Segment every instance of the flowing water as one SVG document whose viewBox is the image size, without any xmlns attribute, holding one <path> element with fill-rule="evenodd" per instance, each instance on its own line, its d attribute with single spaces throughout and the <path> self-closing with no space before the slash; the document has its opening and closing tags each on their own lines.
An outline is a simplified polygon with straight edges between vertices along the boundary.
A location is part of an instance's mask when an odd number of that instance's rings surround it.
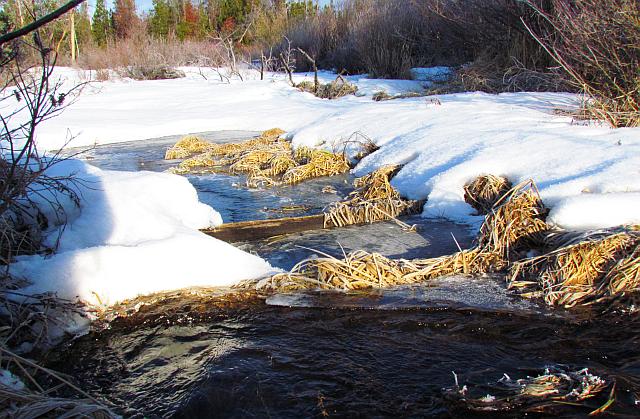
<svg viewBox="0 0 640 419">
<path fill-rule="evenodd" d="M 419 285 L 363 292 L 311 292 L 273 295 L 265 298 L 254 293 L 225 290 L 193 290 L 140 299 L 129 316 L 118 317 L 105 328 L 75 340 L 52 356 L 51 366 L 70 375 L 84 387 L 116 404 L 123 415 L 138 417 L 427 417 L 556 415 L 566 417 L 583 416 L 603 405 L 613 395 L 616 399 L 604 414 L 629 417 L 639 415 L 640 383 L 640 321 L 633 315 L 614 313 L 599 315 L 598 308 L 568 311 L 549 308 L 510 294 L 499 277 L 450 277 Z M 472 239 L 466 226 L 414 217 L 403 220 L 418 225 L 418 233 L 406 232 L 392 222 L 318 232 L 308 232 L 236 245 L 259 255 L 285 270 L 303 258 L 324 253 L 339 256 L 344 251 L 362 249 L 402 258 L 439 256 L 469 245 Z M 218 174 L 189 177 L 203 201 L 213 204 L 227 221 L 288 216 L 283 207 L 303 206 L 302 213 L 313 213 L 349 192 L 350 176 L 310 181 L 298 186 L 264 190 L 246 190 L 241 178 Z M 598 396 L 579 403 L 537 404 L 533 401 L 508 402 L 498 411 L 472 411 L 459 392 L 467 385 L 469 399 L 490 395 L 507 398 L 499 384 L 506 374 L 513 379 L 542 375 L 547 367 L 573 372 L 585 368 L 605 379 L 608 389 Z M 161 160 L 165 149 L 178 138 L 169 137 L 152 141 L 95 148 L 85 156 L 102 168 L 133 170 L 165 170 L 169 164 Z M 209 139 L 223 141 L 246 137 L 249 133 L 212 133 Z M 322 194 L 321 189 L 330 184 L 338 194 Z"/>
</svg>

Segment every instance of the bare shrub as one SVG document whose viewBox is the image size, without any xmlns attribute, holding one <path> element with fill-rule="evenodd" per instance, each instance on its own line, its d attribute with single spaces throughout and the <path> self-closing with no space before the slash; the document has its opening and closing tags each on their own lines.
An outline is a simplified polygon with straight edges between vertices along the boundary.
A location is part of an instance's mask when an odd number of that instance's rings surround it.
<svg viewBox="0 0 640 419">
<path fill-rule="evenodd" d="M 74 179 L 70 177 L 50 176 L 47 171 L 62 160 L 56 154 L 45 156 L 38 149 L 35 138 L 35 132 L 39 124 L 59 114 L 70 103 L 81 86 L 77 86 L 65 91 L 61 80 L 53 80 L 52 75 L 56 57 L 52 50 L 44 46 L 36 32 L 34 46 L 20 41 L 15 48 L 31 48 L 39 53 L 40 62 L 38 67 L 24 68 L 18 59 L 10 58 L 3 66 L 9 76 L 8 81 L 2 87 L 2 102 L 15 100 L 20 105 L 11 112 L 3 112 L 0 116 L 0 192 L 0 264 L 9 264 L 15 255 L 37 252 L 41 247 L 43 233 L 50 221 L 45 213 L 59 221 L 65 219 L 65 210 L 60 197 L 65 196 L 78 205 L 79 200 Z M 13 94 L 7 95 L 10 90 Z"/>
<path fill-rule="evenodd" d="M 373 77 L 396 78 L 410 78 L 410 68 L 417 65 L 426 64 L 432 60 L 434 54 L 427 54 L 428 36 L 434 32 L 430 24 L 422 19 L 411 4 L 398 0 L 362 0 L 345 2 L 339 10 L 326 10 L 301 20 L 291 22 L 286 34 L 295 48 L 300 48 L 312 55 L 319 66 L 352 72 L 369 72 Z M 303 61 L 299 69 L 303 70 L 308 69 Z"/>
<path fill-rule="evenodd" d="M 375 77 L 394 78 L 410 78 L 409 69 L 418 66 L 442 65 L 457 66 L 468 63 L 460 70 L 456 90 L 482 90 L 492 92 L 527 90 L 549 90 L 566 89 L 566 85 L 561 83 L 553 61 L 529 33 L 526 26 L 539 29 L 548 24 L 523 2 L 516 0 L 470 0 L 462 2 L 451 0 L 347 0 L 336 10 L 327 10 L 290 23 L 286 33 L 294 48 L 301 48 L 313 56 L 318 66 L 351 72 L 366 72 Z M 307 70 L 304 59 L 298 66 L 298 70 Z M 547 0 L 534 0 L 542 4 Z"/>
<path fill-rule="evenodd" d="M 69 200 L 78 206 L 79 202 L 75 179 L 71 176 L 55 176 L 50 174 L 50 169 L 63 160 L 56 154 L 44 155 L 38 150 L 35 133 L 39 124 L 57 115 L 72 101 L 80 86 L 64 89 L 63 82 L 52 78 L 56 57 L 54 50 L 44 45 L 37 30 L 30 45 L 23 38 L 1 46 L 0 65 L 5 81 L 0 90 L 1 115 L 0 120 L 0 266 L 0 305 L 0 368 L 5 378 L 0 383 L 0 409 L 4 417 L 34 417 L 49 416 L 116 417 L 109 409 L 60 375 L 19 354 L 15 347 L 24 353 L 50 346 L 50 331 L 57 328 L 59 333 L 64 318 L 85 314 L 79 305 L 50 295 L 23 295 L 19 290 L 27 284 L 9 274 L 9 264 L 17 254 L 42 252 L 42 239 L 49 222 L 64 223 Z M 28 61 L 19 59 L 20 49 L 29 49 L 29 53 L 40 60 L 34 66 L 24 65 Z M 84 399 L 64 398 L 68 390 Z"/>
<path fill-rule="evenodd" d="M 187 40 L 181 41 L 176 38 L 158 39 L 150 36 L 143 27 L 127 38 L 109 42 L 103 47 L 94 46 L 85 50 L 84 54 L 80 56 L 77 63 L 81 68 L 93 70 L 112 69 L 118 69 L 122 76 L 136 78 L 149 76 L 153 79 L 163 75 L 172 78 L 180 74 L 168 70 L 178 66 L 193 66 L 210 67 L 224 64 L 222 50 L 216 41 L 197 41 Z"/>
<path fill-rule="evenodd" d="M 629 127 L 640 126 L 640 44 L 640 8 L 637 0 L 611 0 L 607 1 L 591 0 L 551 0 L 553 13 L 530 1 L 529 5 L 550 24 L 551 28 L 545 31 L 530 27 L 531 32 L 546 50 L 568 75 L 572 84 L 588 95 L 590 99 L 586 104 L 585 110 L 587 114 L 608 122 L 615 127 Z"/>
</svg>

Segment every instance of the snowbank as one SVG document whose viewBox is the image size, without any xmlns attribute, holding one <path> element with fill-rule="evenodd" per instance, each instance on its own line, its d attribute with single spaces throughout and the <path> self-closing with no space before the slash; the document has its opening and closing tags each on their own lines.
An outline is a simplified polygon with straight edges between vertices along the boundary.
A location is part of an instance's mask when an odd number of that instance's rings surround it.
<svg viewBox="0 0 640 419">
<path fill-rule="evenodd" d="M 358 131 L 373 139 L 382 148 L 357 165 L 355 174 L 363 174 L 385 164 L 401 163 L 406 165 L 392 183 L 409 198 L 429 198 L 424 215 L 474 223 L 478 220 L 463 200 L 462 186 L 477 175 L 487 173 L 507 176 L 514 183 L 530 178 L 535 180 L 545 201 L 552 209 L 552 221 L 563 227 L 578 228 L 608 227 L 622 223 L 637 223 L 640 204 L 640 128 L 613 129 L 595 124 L 575 124 L 570 117 L 558 115 L 554 110 L 575 108 L 579 99 L 573 94 L 541 93 L 521 93 L 494 95 L 470 93 L 437 96 L 441 106 L 426 98 L 413 98 L 380 102 L 372 101 L 370 95 L 383 89 L 391 94 L 420 88 L 420 81 L 371 80 L 358 75 L 348 79 L 360 87 L 360 96 L 350 96 L 335 100 L 322 100 L 289 86 L 283 75 L 270 75 L 262 82 L 255 73 L 246 73 L 244 81 L 221 82 L 214 71 L 183 68 L 187 75 L 184 79 L 153 81 L 118 80 L 92 84 L 62 116 L 46 122 L 38 134 L 41 144 L 50 149 L 60 146 L 68 129 L 78 135 L 72 145 L 115 142 L 210 130 L 261 130 L 277 126 L 289 131 L 295 145 L 335 147 Z M 417 70 L 417 75 L 438 76 L 443 70 Z M 336 74 L 321 72 L 322 82 L 333 80 Z M 77 78 L 72 70 L 62 69 L 60 75 Z M 297 74 L 295 80 L 311 79 L 311 74 Z"/>
<path fill-rule="evenodd" d="M 11 274 L 31 280 L 32 285 L 22 291 L 28 294 L 55 292 L 59 297 L 82 300 L 94 304 L 107 305 L 143 294 L 195 286 L 218 286 L 231 285 L 239 280 L 261 277 L 275 271 L 268 263 L 258 257 L 243 252 L 228 244 L 200 233 L 197 229 L 216 226 L 222 223 L 221 215 L 210 207 L 199 202 L 195 189 L 185 178 L 165 173 L 104 171 L 77 160 L 69 160 L 51 168 L 51 175 L 75 174 L 79 184 L 76 188 L 81 198 L 81 208 L 77 210 L 69 200 L 62 201 L 68 215 L 68 225 L 56 225 L 47 233 L 50 246 L 60 237 L 58 252 L 51 256 L 22 256 L 11 267 Z"/>
</svg>

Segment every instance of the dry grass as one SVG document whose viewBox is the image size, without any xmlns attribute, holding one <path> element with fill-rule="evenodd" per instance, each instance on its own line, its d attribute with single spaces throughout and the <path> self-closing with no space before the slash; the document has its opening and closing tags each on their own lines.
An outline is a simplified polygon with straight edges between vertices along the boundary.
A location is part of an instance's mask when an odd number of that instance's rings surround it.
<svg viewBox="0 0 640 419">
<path fill-rule="evenodd" d="M 332 204 L 325 212 L 325 218 L 324 222 L 325 228 L 332 227 L 340 227 L 348 225 L 363 224 L 392 219 L 404 214 L 414 214 L 420 211 L 422 207 L 421 202 L 402 199 L 397 190 L 390 185 L 390 179 L 399 171 L 399 166 L 387 166 L 379 169 L 366 176 L 356 179 L 354 183 L 356 189 L 343 201 Z"/>
<path fill-rule="evenodd" d="M 607 233 L 600 233 L 595 238 L 587 237 L 578 243 L 562 247 L 538 257 L 513 263 L 510 273 L 510 287 L 518 290 L 526 296 L 541 296 L 547 304 L 571 307 L 580 304 L 602 301 L 610 297 L 637 290 L 640 285 L 640 232 L 629 229 L 627 230 L 614 230 Z"/>
<path fill-rule="evenodd" d="M 266 131 L 256 138 L 237 143 L 213 144 L 191 136 L 185 137 L 168 150 L 165 159 L 193 156 L 193 154 L 200 153 L 183 161 L 170 172 L 178 174 L 205 173 L 228 170 L 232 173 L 244 173 L 248 175 L 247 187 L 266 187 L 281 184 L 294 184 L 309 179 L 324 176 L 331 176 L 347 172 L 351 167 L 346 155 L 315 149 L 303 148 L 293 151 L 290 142 L 279 137 L 286 132 L 275 128 Z"/>
<path fill-rule="evenodd" d="M 456 274 L 478 274 L 503 271 L 508 267 L 515 251 L 529 241 L 530 236 L 549 229 L 543 219 L 546 213 L 532 181 L 519 184 L 505 195 L 487 217 L 481 229 L 478 245 L 472 249 L 461 250 L 455 254 L 436 258 L 407 260 L 392 260 L 378 254 L 359 251 L 353 252 L 340 259 L 329 256 L 323 258 L 303 260 L 288 273 L 279 274 L 258 282 L 243 284 L 247 286 L 255 286 L 263 292 L 312 288 L 350 290 L 377 287 L 383 287 L 422 282 L 442 276 Z M 341 209 L 334 213 L 344 217 L 345 221 L 367 219 L 367 215 L 361 215 L 359 207 L 362 202 L 365 209 L 371 209 L 371 202 L 378 200 L 399 199 L 398 193 L 389 185 L 389 177 L 396 171 L 397 167 L 387 167 L 357 180 L 355 184 L 358 189 L 350 198 L 358 209 L 349 209 L 347 215 L 342 216 L 344 206 L 342 202 L 333 207 Z M 329 214 L 328 219 L 333 220 Z"/>
<path fill-rule="evenodd" d="M 496 203 L 490 214 L 487 215 L 478 235 L 478 247 L 498 254 L 506 260 L 515 260 L 520 258 L 521 254 L 540 244 L 538 241 L 540 233 L 548 231 L 549 227 L 545 221 L 548 210 L 543 204 L 536 187 L 531 179 L 515 186 Z"/>
<path fill-rule="evenodd" d="M 372 100 L 377 102 L 382 101 L 386 101 L 390 100 L 410 98 L 423 97 L 427 96 L 427 92 L 409 92 L 392 95 L 389 94 L 385 91 L 380 91 L 372 94 Z"/>
<path fill-rule="evenodd" d="M 187 135 L 181 139 L 174 145 L 165 152 L 165 160 L 179 159 L 183 159 L 199 153 L 203 153 L 211 149 L 214 145 L 194 135 Z"/>
<path fill-rule="evenodd" d="M 50 337 L 52 329 L 61 328 L 60 319 L 73 315 L 86 315 L 86 308 L 77 303 L 61 299 L 48 295 L 39 295 L 26 298 L 15 290 L 26 285 L 13 278 L 0 276 L 0 370 L 10 371 L 17 379 L 15 385 L 9 386 L 0 380 L 0 417 L 84 417 L 107 418 L 116 417 L 105 404 L 93 398 L 70 382 L 68 378 L 41 366 L 38 360 L 33 360 L 17 354 L 12 348 L 18 347 L 24 350 L 31 347 L 38 351 L 51 347 Z M 70 392 L 79 398 L 67 398 Z"/>
<path fill-rule="evenodd" d="M 611 380 L 592 374 L 586 369 L 574 371 L 557 368 L 547 368 L 543 373 L 537 376 L 523 378 L 514 380 L 506 375 L 495 383 L 490 384 L 480 389 L 461 387 L 457 386 L 446 391 L 446 397 L 466 410 L 477 412 L 507 412 L 516 409 L 526 412 L 534 412 L 538 414 L 566 404 L 579 405 L 586 400 L 599 396 L 609 396 L 608 401 L 601 407 L 593 411 L 592 415 L 601 413 L 611 406 L 614 400 L 615 380 Z M 478 397 L 472 396 L 470 392 L 482 396 Z M 491 391 L 494 395 L 487 395 L 487 391 Z M 608 389 L 612 390 L 607 394 Z"/>
<path fill-rule="evenodd" d="M 183 161 L 177 167 L 170 169 L 174 173 L 181 174 L 220 171 L 227 168 L 235 172 L 251 173 L 259 170 L 273 156 L 291 153 L 290 143 L 279 138 L 280 134 L 285 132 L 279 129 L 273 129 L 263 132 L 259 137 L 236 143 L 227 143 L 219 144 L 206 142 L 193 136 L 186 136 L 167 151 L 166 159 L 185 157 L 196 155 Z"/>
<path fill-rule="evenodd" d="M 287 132 L 279 128 L 273 128 L 262 132 L 261 135 L 262 138 L 279 138 L 284 134 Z"/>
<path fill-rule="evenodd" d="M 498 254 L 474 248 L 474 249 L 463 250 L 453 254 L 429 259 L 417 259 L 410 261 L 414 271 L 407 275 L 407 279 L 411 282 L 420 282 L 448 275 L 463 274 L 469 275 L 476 274 L 481 274 L 500 271 L 505 268 L 506 262 Z"/>
<path fill-rule="evenodd" d="M 56 372 L 40 366 L 36 362 L 18 355 L 0 345 L 0 367 L 7 370 L 16 372 L 14 376 L 22 380 L 11 387 L 0 381 L 0 407 L 3 412 L 3 417 L 35 418 L 46 417 L 72 418 L 76 417 L 97 418 L 114 418 L 118 417 L 103 403 L 92 397 L 77 387 L 66 378 Z M 82 397 L 73 399 L 55 396 L 56 392 L 64 388 Z"/>
<path fill-rule="evenodd" d="M 299 90 L 313 94 L 318 97 L 324 99 L 336 99 L 345 96 L 355 94 L 357 91 L 357 86 L 349 83 L 339 75 L 334 81 L 324 84 L 318 84 L 317 88 L 313 82 L 308 81 L 304 81 L 296 85 Z"/>
<path fill-rule="evenodd" d="M 464 200 L 475 209 L 478 214 L 484 215 L 488 214 L 497 202 L 512 188 L 512 184 L 506 178 L 492 175 L 481 175 L 464 186 Z"/>
<path fill-rule="evenodd" d="M 304 260 L 296 265 L 290 272 L 282 273 L 260 281 L 249 282 L 242 285 L 252 287 L 263 292 L 279 292 L 315 288 L 341 290 L 345 291 L 374 288 L 384 288 L 408 284 L 418 283 L 446 275 L 488 272 L 502 265 L 499 256 L 474 250 L 466 250 L 453 255 L 430 259 L 403 260 L 405 259 L 393 260 L 379 254 L 357 251 L 345 255 L 342 260 L 329 256 Z"/>
<path fill-rule="evenodd" d="M 308 158 L 301 159 L 305 164 L 290 168 L 283 176 L 282 181 L 287 184 L 294 184 L 308 179 L 325 176 L 332 176 L 344 173 L 349 171 L 351 167 L 347 157 L 343 154 L 339 154 L 317 149 L 313 149 Z"/>
</svg>

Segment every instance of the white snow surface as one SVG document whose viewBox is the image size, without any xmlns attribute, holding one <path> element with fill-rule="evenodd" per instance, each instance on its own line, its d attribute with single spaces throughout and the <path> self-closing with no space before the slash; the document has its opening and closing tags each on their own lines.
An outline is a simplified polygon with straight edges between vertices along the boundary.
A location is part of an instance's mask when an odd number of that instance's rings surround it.
<svg viewBox="0 0 640 419">
<path fill-rule="evenodd" d="M 67 160 L 53 167 L 48 174 L 57 175 L 75 172 L 81 207 L 76 209 L 70 200 L 59 199 L 67 210 L 68 224 L 51 227 L 47 238 L 51 246 L 60 237 L 58 251 L 52 256 L 22 256 L 11 267 L 11 274 L 31 280 L 32 285 L 22 291 L 27 294 L 54 292 L 60 297 L 87 302 L 96 305 L 107 305 L 142 294 L 198 286 L 227 286 L 240 280 L 262 277 L 275 271 L 266 261 L 202 233 L 196 229 L 219 226 L 222 222 L 219 212 L 199 202 L 196 191 L 186 178 L 166 173 L 104 171 L 77 160 Z"/>
<path fill-rule="evenodd" d="M 4 369 L 0 369 L 0 385 L 4 386 L 12 390 L 19 391 L 24 390 L 25 386 L 21 379 L 8 370 Z"/>
<path fill-rule="evenodd" d="M 640 222 L 640 128 L 612 129 L 599 123 L 575 123 L 571 117 L 560 115 L 553 110 L 577 108 L 579 96 L 559 93 L 516 93 L 493 95 L 476 92 L 437 96 L 440 104 L 432 98 L 410 98 L 375 103 L 370 96 L 380 89 L 392 94 L 423 89 L 420 81 L 373 80 L 362 76 L 347 77 L 359 87 L 359 94 L 334 100 L 320 99 L 289 86 L 284 75 L 269 74 L 262 82 L 256 72 L 246 71 L 243 80 L 222 81 L 212 69 L 183 68 L 188 77 L 181 79 L 153 81 L 115 80 L 91 83 L 61 115 L 42 124 L 37 134 L 40 147 L 52 150 L 64 145 L 68 132 L 75 136 L 71 146 L 110 143 L 213 130 L 261 130 L 277 127 L 285 129 L 296 147 L 304 145 L 339 149 L 356 131 L 367 136 L 382 148 L 359 162 L 354 174 L 362 175 L 386 164 L 405 164 L 392 183 L 405 196 L 416 199 L 428 198 L 423 215 L 476 224 L 481 220 L 463 200 L 463 185 L 482 173 L 507 176 L 514 184 L 532 178 L 536 183 L 546 204 L 551 208 L 550 220 L 558 226 L 573 229 L 601 228 Z M 64 231 L 59 252 L 50 258 L 27 256 L 13 266 L 13 271 L 34 278 L 49 278 L 35 283 L 31 291 L 58 290 L 62 295 L 110 303 L 137 294 L 187 286 L 230 284 L 236 280 L 260 276 L 272 268 L 265 262 L 193 230 L 220 222 L 219 215 L 197 203 L 196 194 L 186 180 L 166 174 L 105 172 L 84 165 L 84 175 L 96 182 L 97 189 L 85 191 L 85 206 Z M 71 69 L 58 69 L 57 74 L 68 79 L 68 86 L 85 77 Z M 337 75 L 323 71 L 319 77 L 326 83 Z M 295 74 L 295 81 L 312 80 L 312 74 Z"/>
</svg>

